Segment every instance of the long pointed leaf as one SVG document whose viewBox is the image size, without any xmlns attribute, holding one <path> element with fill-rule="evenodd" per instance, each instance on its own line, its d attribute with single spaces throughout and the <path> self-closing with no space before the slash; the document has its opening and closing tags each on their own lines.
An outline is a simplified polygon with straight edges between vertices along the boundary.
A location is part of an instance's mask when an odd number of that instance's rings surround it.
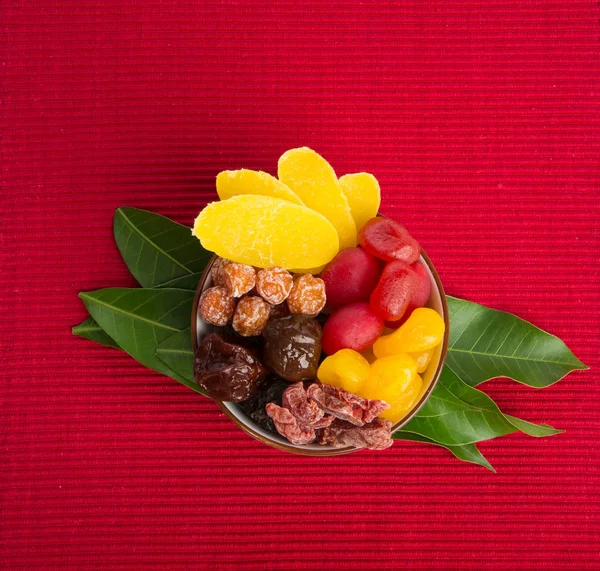
<svg viewBox="0 0 600 571">
<path fill-rule="evenodd" d="M 201 272 L 210 258 L 212 254 L 203 249 L 198 239 L 192 236 L 190 229 L 167 218 L 150 212 L 129 207 L 121 207 L 114 212 L 114 234 L 117 245 L 129 269 L 138 282 L 144 287 L 155 287 L 175 279 Z"/>
<path fill-rule="evenodd" d="M 447 449 L 457 458 L 463 461 L 482 466 L 495 473 L 494 468 L 478 449 L 475 444 L 470 444 L 459 446 L 452 446 L 441 444 L 421 435 L 409 432 L 404 430 L 399 430 L 392 435 L 395 440 L 401 440 L 418 442 L 440 446 Z"/>
<path fill-rule="evenodd" d="M 177 373 L 182 382 L 194 390 L 202 393 L 197 384 L 194 377 L 194 355 L 191 342 L 191 336 L 190 327 L 182 331 L 177 332 L 172 335 L 159 344 L 156 351 L 156 356 L 167 366 Z"/>
<path fill-rule="evenodd" d="M 194 292 L 185 290 L 174 289 L 108 288 L 91 292 L 82 292 L 80 296 L 91 315 L 102 328 L 120 347 L 145 366 L 172 377 L 185 384 L 185 380 L 162 361 L 156 357 L 157 346 L 168 337 L 188 327 L 191 313 Z"/>
<path fill-rule="evenodd" d="M 490 397 L 484 393 L 466 384 L 450 369 L 450 368 L 445 367 L 437 385 L 427 401 L 418 413 L 403 429 L 423 436 L 441 444 L 452 446 L 469 444 L 502 436 L 522 429 L 533 436 L 547 436 L 561 432 L 545 425 L 538 425 L 505 416 Z"/>
<path fill-rule="evenodd" d="M 588 368 L 577 359 L 564 343 L 558 338 L 509 313 L 495 310 L 470 302 L 447 296 L 451 325 L 447 363 L 464 382 L 472 386 L 496 377 L 508 377 L 524 384 L 539 388 L 551 385 L 573 370 L 582 370 Z"/>
<path fill-rule="evenodd" d="M 72 328 L 72 334 L 94 341 L 99 344 L 114 348 L 119 348 L 118 344 L 108 335 L 92 317 L 90 317 L 78 325 Z"/>
</svg>

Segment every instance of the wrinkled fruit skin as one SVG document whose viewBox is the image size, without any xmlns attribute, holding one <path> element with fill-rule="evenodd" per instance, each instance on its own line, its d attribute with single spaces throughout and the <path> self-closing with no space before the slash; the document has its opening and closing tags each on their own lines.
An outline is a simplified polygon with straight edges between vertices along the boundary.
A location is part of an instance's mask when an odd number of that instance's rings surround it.
<svg viewBox="0 0 600 571">
<path fill-rule="evenodd" d="M 417 262 L 411 266 L 419 278 L 418 285 L 415 289 L 403 317 L 399 320 L 386 322 L 386 327 L 395 329 L 405 322 L 414 310 L 427 304 L 431 295 L 431 283 L 429 275 L 424 265 L 420 262 Z"/>
<path fill-rule="evenodd" d="M 420 256 L 420 247 L 418 243 L 408 232 L 404 226 L 394 220 L 384 217 L 375 217 L 368 221 L 361 230 L 359 236 L 359 243 L 365 251 L 378 258 L 385 261 L 390 261 L 399 260 L 409 264 L 416 262 Z"/>
<path fill-rule="evenodd" d="M 377 285 L 380 273 L 379 261 L 362 249 L 357 247 L 343 250 L 329 263 L 320 276 L 324 280 L 327 297 L 327 308 L 336 309 L 342 306 L 361 301 L 367 301 L 370 295 Z"/>
<path fill-rule="evenodd" d="M 196 352 L 194 369 L 196 382 L 211 398 L 218 400 L 237 402 L 245 401 L 255 395 L 261 382 L 265 378 L 267 371 L 252 351 L 228 339 L 217 333 L 210 333 L 201 342 Z"/>
<path fill-rule="evenodd" d="M 293 444 L 302 445 L 314 442 L 317 438 L 321 443 L 337 447 L 351 445 L 360 448 L 381 449 L 391 445 L 391 424 L 376 417 L 389 408 L 388 404 L 380 400 L 367 400 L 346 391 L 324 384 L 314 383 L 307 387 L 300 382 L 289 386 L 283 393 L 281 406 L 273 402 L 266 405 L 266 413 L 273 421 L 277 432 Z M 328 433 L 328 428 L 336 426 L 336 430 Z"/>
<path fill-rule="evenodd" d="M 373 345 L 383 331 L 384 321 L 376 315 L 367 303 L 359 302 L 338 309 L 328 318 L 323 329 L 323 350 L 327 355 L 331 355 L 343 349 L 352 349 L 358 352 L 364 351 Z"/>
<path fill-rule="evenodd" d="M 308 380 L 316 378 L 321 351 L 322 329 L 316 320 L 306 315 L 297 314 L 279 319 L 270 320 L 263 331 L 264 345 L 263 355 L 265 364 L 280 376 L 290 382 Z"/>
<path fill-rule="evenodd" d="M 262 428 L 271 432 L 276 432 L 275 424 L 267 413 L 265 408 L 268 403 L 274 403 L 281 406 L 282 402 L 282 397 L 284 390 L 290 386 L 288 382 L 272 373 L 260 384 L 257 392 L 253 397 L 246 401 L 239 403 L 240 409 L 253 421 Z"/>
<path fill-rule="evenodd" d="M 355 426 L 348 422 L 337 419 L 328 427 L 323 431 L 319 439 L 319 443 L 326 445 L 337 447 L 352 446 L 359 449 L 382 450 L 388 448 L 393 445 L 393 440 L 391 436 L 391 422 L 388 420 L 377 418 L 371 422 L 361 427 Z"/>
<path fill-rule="evenodd" d="M 402 318 L 412 298 L 414 292 L 417 288 L 419 283 L 419 278 L 415 271 L 406 263 L 399 261 L 395 261 L 387 264 L 383 271 L 378 284 L 370 297 L 370 305 L 375 314 L 385 321 L 396 321 Z"/>
</svg>

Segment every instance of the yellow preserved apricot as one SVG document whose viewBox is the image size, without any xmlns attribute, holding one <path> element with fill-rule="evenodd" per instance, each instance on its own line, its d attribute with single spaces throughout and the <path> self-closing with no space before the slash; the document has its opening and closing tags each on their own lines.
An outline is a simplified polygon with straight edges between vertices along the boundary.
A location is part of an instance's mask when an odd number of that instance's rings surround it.
<svg viewBox="0 0 600 571">
<path fill-rule="evenodd" d="M 380 202 L 380 187 L 376 178 L 370 173 L 361 172 L 361 173 L 348 174 L 340 177 L 339 182 L 350 206 L 352 216 L 356 225 L 357 232 L 359 232 L 367 221 L 376 216 L 379 210 Z"/>
<path fill-rule="evenodd" d="M 421 352 L 415 353 L 411 353 L 410 356 L 414 359 L 417 366 L 417 373 L 423 373 L 427 369 L 431 361 L 433 354 L 433 350 L 429 350 Z"/>
<path fill-rule="evenodd" d="M 225 171 L 220 172 L 217 176 L 216 185 L 217 192 L 221 200 L 225 200 L 234 196 L 246 194 L 270 196 L 287 200 L 296 204 L 303 205 L 303 203 L 297 195 L 286 185 L 273 176 L 265 172 L 245 169 Z"/>
<path fill-rule="evenodd" d="M 332 355 L 326 358 L 321 364 L 318 370 L 317 377 L 321 382 L 356 394 L 361 388 L 369 376 L 370 372 L 370 366 L 366 359 L 359 353 L 351 349 L 341 349 Z"/>
<path fill-rule="evenodd" d="M 415 361 L 408 354 L 400 354 L 378 359 L 372 364 L 369 377 L 358 394 L 365 398 L 383 400 L 389 404 L 390 408 L 383 412 L 379 417 L 395 422 L 401 419 L 414 405 L 417 401 L 421 392 L 422 386 L 422 379 L 417 373 Z"/>
<path fill-rule="evenodd" d="M 263 268 L 277 266 L 287 268 L 310 268 L 328 263 L 337 253 L 339 249 L 338 237 L 335 228 L 324 216 L 304 206 L 297 205 L 282 199 L 258 195 L 238 195 L 226 200 L 209 204 L 201 211 L 194 223 L 193 234 L 199 238 L 203 247 L 223 258 L 237 262 Z"/>
<path fill-rule="evenodd" d="M 306 206 L 320 213 L 328 219 L 336 229 L 339 237 L 339 245 L 340 249 L 357 246 L 357 236 L 356 225 L 352 216 L 348 202 L 342 190 L 334 170 L 326 160 L 314 151 L 306 147 L 289 150 L 280 157 L 278 164 L 278 178 L 297 194 Z"/>
<path fill-rule="evenodd" d="M 417 308 L 411 314 L 407 321 L 391 334 L 378 338 L 373 347 L 374 353 L 379 358 L 400 353 L 416 353 L 432 349 L 442 342 L 445 330 L 445 324 L 443 319 L 435 310 L 428 308 Z"/>
</svg>

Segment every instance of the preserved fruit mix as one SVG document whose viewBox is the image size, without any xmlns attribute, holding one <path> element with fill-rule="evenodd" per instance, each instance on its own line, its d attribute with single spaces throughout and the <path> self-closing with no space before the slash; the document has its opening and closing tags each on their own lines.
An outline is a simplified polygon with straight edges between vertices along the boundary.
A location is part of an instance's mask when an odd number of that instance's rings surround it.
<svg viewBox="0 0 600 571">
<path fill-rule="evenodd" d="M 287 151 L 278 162 L 278 178 L 264 172 L 245 170 L 221 172 L 216 179 L 220 202 L 209 204 L 197 217 L 193 231 L 204 247 L 217 255 L 211 269 L 212 282 L 199 298 L 199 314 L 214 330 L 201 341 L 195 356 L 195 373 L 198 384 L 212 398 L 239 403 L 240 409 L 262 429 L 279 435 L 298 447 L 310 444 L 380 450 L 391 446 L 391 426 L 403 418 L 417 403 L 424 389 L 421 375 L 429 369 L 446 332 L 443 318 L 429 306 L 432 278 L 420 259 L 420 246 L 403 225 L 390 218 L 377 216 L 381 194 L 376 178 L 366 172 L 337 177 L 328 162 L 306 147 Z"/>
</svg>

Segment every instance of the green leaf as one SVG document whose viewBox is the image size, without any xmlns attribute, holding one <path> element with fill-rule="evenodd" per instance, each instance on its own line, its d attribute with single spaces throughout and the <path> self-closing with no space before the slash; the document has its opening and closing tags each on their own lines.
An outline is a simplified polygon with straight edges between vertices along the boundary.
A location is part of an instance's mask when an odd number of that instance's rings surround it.
<svg viewBox="0 0 600 571">
<path fill-rule="evenodd" d="M 100 327 L 92 317 L 90 317 L 78 325 L 72 328 L 72 333 L 90 340 L 94 341 L 99 344 L 115 348 L 119 348 L 118 344 Z"/>
<path fill-rule="evenodd" d="M 190 327 L 186 329 L 175 333 L 158 345 L 156 352 L 156 356 L 172 370 L 176 372 L 183 383 L 194 390 L 203 394 L 196 382 L 194 376 L 194 355 L 191 340 L 191 334 Z"/>
<path fill-rule="evenodd" d="M 191 234 L 191 229 L 174 222 L 167 218 L 150 212 L 129 207 L 121 207 L 114 212 L 114 234 L 117 245 L 131 273 L 142 286 L 151 288 L 178 278 L 182 278 L 203 271 L 212 254 L 201 247 L 198 239 Z"/>
<path fill-rule="evenodd" d="M 443 445 L 460 446 L 494 438 L 521 430 L 532 436 L 542 437 L 552 435 L 560 432 L 546 425 L 538 425 L 505 416 L 490 397 L 484 393 L 466 384 L 449 368 L 445 367 L 434 390 L 419 412 L 405 425 L 404 430 L 423 436 Z"/>
<path fill-rule="evenodd" d="M 93 318 L 110 337 L 124 350 L 141 363 L 149 368 L 167 375 L 185 384 L 188 382 L 156 356 L 156 350 L 159 344 L 176 332 L 186 329 L 190 322 L 194 291 L 175 289 L 108 288 L 91 292 L 81 292 L 80 297 Z"/>
<path fill-rule="evenodd" d="M 187 290 L 196 291 L 203 272 L 194 273 L 160 284 L 158 284 L 154 287 L 159 288 L 183 289 Z"/>
<path fill-rule="evenodd" d="M 508 377 L 524 384 L 539 388 L 551 385 L 573 370 L 582 370 L 588 368 L 578 360 L 560 339 L 511 314 L 495 310 L 470 302 L 447 296 L 451 324 L 449 349 L 446 364 L 466 383 L 472 386 L 496 377 Z"/>
<path fill-rule="evenodd" d="M 470 444 L 459 446 L 454 446 L 444 445 L 418 434 L 413 433 L 403 430 L 399 430 L 392 435 L 395 440 L 401 440 L 418 442 L 440 446 L 447 449 L 457 458 L 463 461 L 473 463 L 484 467 L 495 473 L 494 468 L 478 449 L 475 444 Z"/>
</svg>

